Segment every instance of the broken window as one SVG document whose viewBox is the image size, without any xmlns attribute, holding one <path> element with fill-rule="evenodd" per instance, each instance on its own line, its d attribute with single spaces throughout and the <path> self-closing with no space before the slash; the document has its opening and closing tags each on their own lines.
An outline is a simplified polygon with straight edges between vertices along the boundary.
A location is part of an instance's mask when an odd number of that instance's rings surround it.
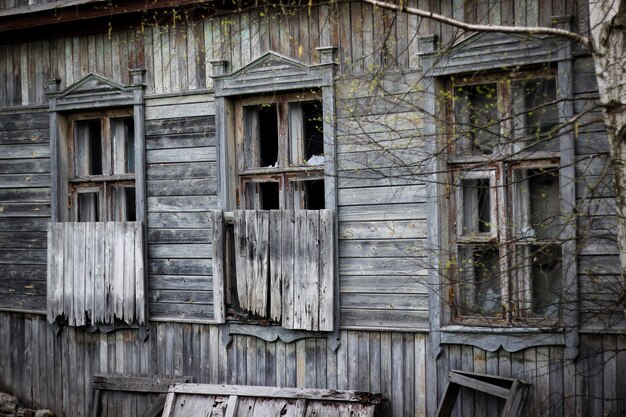
<svg viewBox="0 0 626 417">
<path fill-rule="evenodd" d="M 78 114 L 69 117 L 72 135 L 69 140 L 70 157 L 69 172 L 70 194 L 68 198 L 68 206 L 71 220 L 81 222 L 104 221 L 132 221 L 136 220 L 135 200 L 134 123 L 131 111 L 105 111 L 100 113 Z"/>
<path fill-rule="evenodd" d="M 561 207 L 558 153 L 559 147 L 555 132 L 558 128 L 558 112 L 556 106 L 556 81 L 553 75 L 534 77 L 524 74 L 523 78 L 492 77 L 476 82 L 472 80 L 452 81 L 450 87 L 452 100 L 449 157 L 453 190 L 450 194 L 451 219 L 454 224 L 451 230 L 454 285 L 451 289 L 451 299 L 459 319 L 486 317 L 508 321 L 528 319 L 535 317 L 557 319 L 560 313 L 562 281 L 561 227 Z"/>
<path fill-rule="evenodd" d="M 243 99 L 236 103 L 235 111 L 237 138 L 239 188 L 237 206 L 243 209 L 304 209 L 309 207 L 324 208 L 323 199 L 323 175 L 324 163 L 322 103 L 317 93 L 296 93 L 279 96 Z"/>
</svg>

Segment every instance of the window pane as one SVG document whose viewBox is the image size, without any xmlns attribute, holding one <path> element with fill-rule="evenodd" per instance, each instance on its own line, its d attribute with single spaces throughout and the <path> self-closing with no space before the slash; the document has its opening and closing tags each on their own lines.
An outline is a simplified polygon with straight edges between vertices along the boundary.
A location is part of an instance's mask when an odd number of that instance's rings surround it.
<svg viewBox="0 0 626 417">
<path fill-rule="evenodd" d="M 515 181 L 517 201 L 515 209 L 520 211 L 516 223 L 518 237 L 541 239 L 546 240 L 558 239 L 560 234 L 560 209 L 559 174 L 557 169 L 531 169 L 516 171 Z"/>
<path fill-rule="evenodd" d="M 461 314 L 477 314 L 492 315 L 499 314 L 502 310 L 500 278 L 499 252 L 497 246 L 471 245 L 458 245 L 458 284 L 460 299 Z"/>
<path fill-rule="evenodd" d="M 136 216 L 135 189 L 136 188 L 128 186 L 120 186 L 113 186 L 113 206 L 112 221 L 136 221 Z"/>
<path fill-rule="evenodd" d="M 514 81 L 513 86 L 513 120 L 514 138 L 524 138 L 525 143 L 520 145 L 518 149 L 550 151 L 559 151 L 559 143 L 553 130 L 558 126 L 559 119 L 556 101 L 556 80 L 552 78 L 543 78 L 539 79 Z"/>
<path fill-rule="evenodd" d="M 489 178 L 481 178 L 477 179 L 461 179 L 462 195 L 462 218 L 463 218 L 461 235 L 465 235 L 475 233 L 488 233 L 492 230 L 490 188 L 490 182 Z"/>
<path fill-rule="evenodd" d="M 523 288 L 526 288 L 525 304 L 527 309 L 531 308 L 532 314 L 546 317 L 558 315 L 560 309 L 562 285 L 562 258 L 560 245 L 524 245 L 518 247 L 518 263 L 522 272 Z"/>
<path fill-rule="evenodd" d="M 75 144 L 76 150 L 74 163 L 76 176 L 102 175 L 102 148 L 101 125 L 100 118 L 93 120 L 81 120 L 75 122 L 75 128 L 76 140 Z"/>
<path fill-rule="evenodd" d="M 132 118 L 115 118 L 111 120 L 111 129 L 113 148 L 113 174 L 135 173 L 134 158 L 134 123 Z"/>
<path fill-rule="evenodd" d="M 99 214 L 99 192 L 81 192 L 77 194 L 77 202 L 78 206 L 77 210 L 79 222 L 96 222 L 101 220 Z"/>
<path fill-rule="evenodd" d="M 318 180 L 314 180 L 292 181 L 290 185 L 290 189 L 293 190 L 293 207 L 299 209 L 316 210 L 325 209 L 325 202 L 324 181 L 320 179 Z"/>
<path fill-rule="evenodd" d="M 323 122 L 322 105 L 321 101 L 317 100 L 302 103 L 303 115 L 304 144 L 304 157 L 307 162 L 314 156 L 323 156 L 324 149 L 323 144 Z"/>
<path fill-rule="evenodd" d="M 280 209 L 280 190 L 279 183 L 275 181 L 261 182 L 250 182 L 244 182 L 245 202 L 245 209 L 258 209 L 263 210 Z"/>
<path fill-rule="evenodd" d="M 481 85 L 459 87 L 454 90 L 455 107 L 454 109 L 458 135 L 455 139 L 457 148 L 462 155 L 485 155 L 497 152 L 496 147 L 499 142 L 500 129 L 499 122 L 497 84 L 485 84 Z"/>
<path fill-rule="evenodd" d="M 268 167 L 277 166 L 278 156 L 278 135 L 279 131 L 277 105 L 273 103 L 268 105 L 250 106 L 244 107 L 244 141 L 246 167 Z"/>
</svg>

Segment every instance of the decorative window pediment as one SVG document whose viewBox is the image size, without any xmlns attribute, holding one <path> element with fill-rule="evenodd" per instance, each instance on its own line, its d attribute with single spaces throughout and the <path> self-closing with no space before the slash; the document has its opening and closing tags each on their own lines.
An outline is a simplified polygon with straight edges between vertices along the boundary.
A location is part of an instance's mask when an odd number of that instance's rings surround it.
<svg viewBox="0 0 626 417">
<path fill-rule="evenodd" d="M 279 91 L 296 90 L 311 88 L 318 88 L 324 85 L 324 71 L 328 64 L 308 65 L 272 51 L 268 51 L 253 62 L 227 75 L 221 75 L 213 78 L 221 81 L 216 89 L 216 96 L 230 96 L 244 94 L 261 94 Z"/>
<path fill-rule="evenodd" d="M 554 62 L 564 59 L 567 53 L 569 41 L 554 36 L 498 33 L 475 33 L 460 41 L 450 48 L 425 53 L 423 57 L 425 68 L 430 68 L 433 76 L 440 76 L 486 70 L 513 68 Z"/>
<path fill-rule="evenodd" d="M 49 95 L 54 98 L 54 110 L 59 111 L 94 110 L 93 109 L 128 106 L 136 104 L 135 91 L 143 88 L 141 83 L 136 83 L 126 86 L 97 74 L 93 73 L 89 73 L 88 75 L 59 92 L 51 91 Z M 132 77 L 136 77 L 143 73 L 143 70 L 131 70 Z M 55 89 L 54 84 L 56 80 L 51 81 L 51 87 Z"/>
</svg>

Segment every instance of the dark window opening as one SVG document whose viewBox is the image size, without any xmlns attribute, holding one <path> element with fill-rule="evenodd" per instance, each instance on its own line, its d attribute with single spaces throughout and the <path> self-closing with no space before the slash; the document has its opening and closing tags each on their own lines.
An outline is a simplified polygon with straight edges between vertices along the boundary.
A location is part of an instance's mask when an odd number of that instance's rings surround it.
<svg viewBox="0 0 626 417">
<path fill-rule="evenodd" d="M 459 125 L 460 136 L 455 139 L 461 142 L 456 146 L 462 155 L 486 155 L 494 153 L 499 142 L 499 133 L 500 129 L 499 120 L 497 84 L 484 84 L 480 85 L 459 87 L 455 89 L 455 111 L 456 121 Z"/>
<path fill-rule="evenodd" d="M 323 155 L 324 150 L 323 135 L 323 119 L 322 104 L 320 100 L 302 102 L 304 139 L 304 156 L 305 160 L 309 160 L 313 155 Z"/>
<path fill-rule="evenodd" d="M 259 191 L 259 198 L 261 206 L 260 209 L 265 210 L 276 210 L 280 208 L 280 204 L 279 203 L 280 199 L 279 184 L 278 182 L 265 182 L 261 183 L 258 183 Z"/>
<path fill-rule="evenodd" d="M 134 187 L 124 187 L 125 197 L 125 207 L 126 221 L 136 221 L 136 203 L 135 199 L 136 193 Z"/>
<path fill-rule="evenodd" d="M 556 80 L 552 78 L 541 78 L 530 80 L 522 80 L 514 82 L 512 87 L 513 129 L 514 136 L 524 139 L 527 150 L 540 151 L 559 151 L 559 145 L 556 132 L 552 132 L 559 125 L 559 116 L 556 101 Z"/>
<path fill-rule="evenodd" d="M 100 119 L 94 120 L 82 120 L 76 122 L 77 139 L 76 141 L 75 172 L 77 176 L 99 175 L 103 175 L 102 166 L 102 148 L 101 125 Z"/>
<path fill-rule="evenodd" d="M 276 166 L 278 159 L 278 122 L 277 107 L 275 103 L 270 105 L 266 105 L 258 106 L 257 110 L 258 122 L 258 127 L 259 160 L 260 166 L 263 167 Z"/>
<path fill-rule="evenodd" d="M 458 287 L 461 293 L 461 306 L 462 314 L 481 314 L 492 315 L 500 313 L 502 309 L 500 277 L 499 252 L 497 247 L 493 246 L 471 245 L 460 245 L 458 249 L 459 254 L 458 277 Z"/>
<path fill-rule="evenodd" d="M 320 210 L 325 208 L 325 201 L 324 180 L 314 180 L 312 181 L 304 181 L 304 208 L 310 210 Z"/>
</svg>

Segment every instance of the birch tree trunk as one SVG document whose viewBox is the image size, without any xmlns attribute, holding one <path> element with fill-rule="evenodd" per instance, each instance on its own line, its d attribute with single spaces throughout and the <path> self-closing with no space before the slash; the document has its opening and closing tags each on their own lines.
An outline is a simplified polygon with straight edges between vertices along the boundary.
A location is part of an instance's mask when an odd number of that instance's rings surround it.
<svg viewBox="0 0 626 417">
<path fill-rule="evenodd" d="M 604 108 L 603 117 L 609 140 L 611 152 L 611 159 L 614 170 L 615 192 L 618 233 L 618 243 L 620 252 L 621 274 L 626 286 L 626 53 L 625 48 L 626 26 L 626 0 L 589 0 L 589 10 L 591 46 L 599 92 L 600 101 Z"/>
</svg>

